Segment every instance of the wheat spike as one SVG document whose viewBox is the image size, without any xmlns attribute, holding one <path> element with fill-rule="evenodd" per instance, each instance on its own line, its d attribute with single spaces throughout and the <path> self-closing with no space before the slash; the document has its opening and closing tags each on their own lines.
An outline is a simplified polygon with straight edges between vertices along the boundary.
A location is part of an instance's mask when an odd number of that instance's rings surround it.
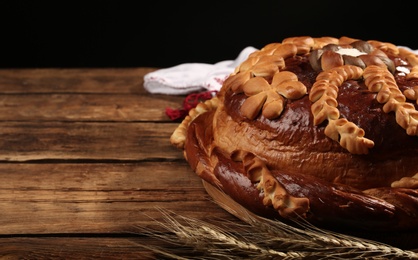
<svg viewBox="0 0 418 260">
<path fill-rule="evenodd" d="M 215 187 L 203 181 L 204 187 L 214 202 L 227 211 L 241 220 L 243 222 L 228 222 L 220 219 L 216 225 L 199 220 L 185 217 L 161 208 L 156 208 L 161 212 L 164 221 L 154 221 L 169 232 L 161 234 L 139 227 L 142 233 L 162 240 L 166 243 L 173 244 L 184 249 L 175 251 L 171 248 L 159 248 L 140 245 L 156 253 L 160 258 L 164 257 L 168 259 L 208 259 L 226 259 L 230 260 L 239 259 L 418 259 L 418 255 L 415 251 L 404 250 L 382 243 L 342 234 L 318 228 L 300 218 L 295 220 L 295 226 L 284 223 L 280 221 L 268 219 L 253 214 Z M 183 254 L 188 250 L 187 257 Z"/>
</svg>

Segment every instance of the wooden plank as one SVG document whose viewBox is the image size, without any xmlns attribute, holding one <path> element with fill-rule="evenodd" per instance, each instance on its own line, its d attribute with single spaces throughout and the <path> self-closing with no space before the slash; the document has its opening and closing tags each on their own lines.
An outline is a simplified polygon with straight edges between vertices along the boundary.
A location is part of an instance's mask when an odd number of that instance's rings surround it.
<svg viewBox="0 0 418 260">
<path fill-rule="evenodd" d="M 83 122 L 0 122 L 0 160 L 9 161 L 42 160 L 56 159 L 65 160 L 152 160 L 158 159 L 167 160 L 183 159 L 182 153 L 170 143 L 169 139 L 178 124 L 174 123 L 141 123 Z"/>
<path fill-rule="evenodd" d="M 118 238 L 106 237 L 93 238 L 95 237 L 37 237 L 33 238 L 29 237 L 0 238 L 0 257 L 3 259 L 71 259 L 79 260 L 86 259 L 113 259 L 117 260 L 124 259 L 157 259 L 157 256 L 149 250 L 143 248 L 141 245 L 146 245 L 150 246 L 161 245 L 161 241 L 157 241 L 146 237 L 137 236 L 139 237 Z M 166 248 L 174 247 L 167 243 Z"/>
<path fill-rule="evenodd" d="M 185 160 L 180 160 L 171 162 L 157 161 L 153 162 L 113 163 L 106 162 L 100 163 L 8 163 L 0 163 L 0 190 L 6 194 L 8 189 L 16 191 L 41 191 L 58 190 L 71 192 L 74 191 L 127 191 L 154 190 L 181 190 L 184 188 L 194 188 L 202 186 L 200 179 L 193 172 Z"/>
<path fill-rule="evenodd" d="M 162 221 L 163 216 L 159 208 L 175 212 L 180 215 L 210 221 L 222 219 L 230 220 L 235 218 L 212 202 L 203 187 L 200 178 L 192 172 L 185 161 L 179 162 L 155 162 L 111 164 L 107 163 L 91 164 L 70 164 L 66 163 L 60 164 L 4 163 L 0 164 L 0 228 L 0 234 L 68 234 L 123 233 L 128 234 L 132 232 L 140 234 L 140 227 L 150 228 L 157 231 L 162 229 L 155 221 Z"/>
<path fill-rule="evenodd" d="M 199 259 L 199 255 L 202 256 L 202 253 L 198 254 L 191 248 L 181 248 L 176 244 L 145 236 L 136 236 L 132 233 L 130 237 L 58 237 L 54 236 L 50 237 L 30 237 L 0 238 L 0 259 L 67 259 L 65 260 L 102 259 L 110 260 L 133 259 L 149 260 L 162 259 L 175 259 L 173 258 L 165 258 L 161 255 L 146 248 L 143 246 L 154 247 L 159 247 L 168 250 L 172 250 L 178 253 L 184 259 L 188 259 L 188 257 L 193 257 L 193 259 Z"/>
<path fill-rule="evenodd" d="M 33 94 L 29 95 L 13 94 L 0 94 L 0 121 L 171 121 L 164 111 L 168 107 L 176 109 L 181 107 L 184 97 L 179 96 L 159 95 L 142 95 L 120 94 Z"/>
<path fill-rule="evenodd" d="M 128 234 L 132 232 L 142 232 L 139 227 L 148 228 L 156 231 L 163 230 L 157 221 L 162 221 L 164 217 L 159 208 L 174 212 L 179 215 L 210 221 L 224 219 L 227 221 L 236 220 L 230 215 L 206 198 L 207 199 L 196 201 L 186 201 L 178 200 L 142 202 L 135 201 L 131 202 L 115 202 L 111 200 L 104 202 L 82 202 L 78 201 L 68 202 L 61 202 L 52 200 L 44 202 L 30 201 L 28 202 L 0 203 L 2 210 L 0 214 L 1 220 L 0 234 L 5 235 L 15 235 L 20 234 L 24 235 L 45 234 L 99 234 L 103 233 L 108 234 Z M 153 197 L 158 198 L 168 198 L 176 195 L 169 192 L 154 192 Z M 204 196 L 204 192 L 197 189 L 187 191 L 189 197 Z M 83 195 L 80 193 L 81 200 Z"/>
<path fill-rule="evenodd" d="M 146 94 L 146 92 L 143 86 L 143 79 L 144 75 L 157 69 L 158 68 L 104 68 L 92 69 L 74 68 L 66 69 L 54 68 L 46 69 L 42 68 L 40 69 L 0 69 L 0 92 L 9 94 L 16 93 L 112 93 Z"/>
</svg>

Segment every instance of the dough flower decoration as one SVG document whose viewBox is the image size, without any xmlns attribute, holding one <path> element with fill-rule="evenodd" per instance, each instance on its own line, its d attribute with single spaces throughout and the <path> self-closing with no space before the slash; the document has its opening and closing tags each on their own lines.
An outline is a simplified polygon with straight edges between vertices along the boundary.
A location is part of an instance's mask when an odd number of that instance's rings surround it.
<svg viewBox="0 0 418 260">
<path fill-rule="evenodd" d="M 272 55 L 263 56 L 259 55 L 249 55 L 248 59 L 241 64 L 235 71 L 232 75 L 235 77 L 229 77 L 225 80 L 224 85 L 228 88 L 235 92 L 242 92 L 241 88 L 244 83 L 250 79 L 254 77 L 263 77 L 268 78 L 275 73 L 281 69 L 285 66 L 283 57 L 274 54 Z"/>
<path fill-rule="evenodd" d="M 265 118 L 272 119 L 276 118 L 282 113 L 285 102 L 285 98 L 290 99 L 297 99 L 307 94 L 307 88 L 297 77 L 294 73 L 287 71 L 281 71 L 285 66 L 284 59 L 296 55 L 299 51 L 296 45 L 290 43 L 286 44 L 275 43 L 268 45 L 258 52 L 252 53 L 247 60 L 238 67 L 235 72 L 234 77 L 230 77 L 226 80 L 224 85 L 236 93 L 244 93 L 248 98 L 244 102 L 241 108 L 242 115 L 252 120 L 256 118 L 261 113 Z"/>
<path fill-rule="evenodd" d="M 307 89 L 303 83 L 299 81 L 297 77 L 294 73 L 287 71 L 281 71 L 274 74 L 271 84 L 265 79 L 261 77 L 254 77 L 250 79 L 242 85 L 242 90 L 248 97 L 244 102 L 241 108 L 241 112 L 246 118 L 253 119 L 261 112 L 263 116 L 269 119 L 273 119 L 277 117 L 282 113 L 285 101 L 284 98 L 293 99 L 298 99 L 307 93 Z"/>
</svg>

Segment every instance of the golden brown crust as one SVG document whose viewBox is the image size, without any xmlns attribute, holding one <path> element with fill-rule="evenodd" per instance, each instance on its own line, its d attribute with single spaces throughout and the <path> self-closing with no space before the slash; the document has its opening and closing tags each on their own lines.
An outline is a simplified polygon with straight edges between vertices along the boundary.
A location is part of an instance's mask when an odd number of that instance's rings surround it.
<svg viewBox="0 0 418 260">
<path fill-rule="evenodd" d="M 211 110 L 216 109 L 217 106 L 219 101 L 217 97 L 213 97 L 212 99 L 207 100 L 203 103 L 199 103 L 196 107 L 191 109 L 189 113 L 181 123 L 175 130 L 172 134 L 170 138 L 170 142 L 178 148 L 183 149 L 184 147 L 185 142 L 187 133 L 187 129 L 191 121 L 192 121 L 198 116 L 201 114 Z"/>
<path fill-rule="evenodd" d="M 196 107 L 174 132 L 170 142 L 184 150 L 185 156 L 193 169 L 199 176 L 225 192 L 245 206 L 260 214 L 286 218 L 296 214 L 318 223 L 335 225 L 348 224 L 356 228 L 387 229 L 400 230 L 410 228 L 418 229 L 418 163 L 418 58 L 412 52 L 389 43 L 372 40 L 367 41 L 346 37 L 337 38 L 329 37 L 314 38 L 307 36 L 288 38 L 279 43 L 272 43 L 253 53 L 228 77 L 217 97 Z"/>
</svg>

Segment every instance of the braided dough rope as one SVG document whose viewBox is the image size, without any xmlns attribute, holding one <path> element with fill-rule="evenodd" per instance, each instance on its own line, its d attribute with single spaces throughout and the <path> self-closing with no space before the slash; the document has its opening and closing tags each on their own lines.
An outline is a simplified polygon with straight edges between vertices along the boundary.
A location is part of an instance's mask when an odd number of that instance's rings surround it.
<svg viewBox="0 0 418 260">
<path fill-rule="evenodd" d="M 253 183 L 257 183 L 257 189 L 261 190 L 264 195 L 263 202 L 264 206 L 272 206 L 278 211 L 280 215 L 285 217 L 306 216 L 306 214 L 309 210 L 309 199 L 305 197 L 300 198 L 292 196 L 287 192 L 286 188 L 282 186 L 272 174 L 266 165 L 262 160 L 251 153 L 241 153 L 240 155 L 236 154 L 235 159 L 242 161 L 246 173 L 248 177 Z"/>
<path fill-rule="evenodd" d="M 407 134 L 413 136 L 418 135 L 418 112 L 412 103 L 408 103 L 404 94 L 400 91 L 392 74 L 387 69 L 374 65 L 372 65 L 365 68 L 363 75 L 366 85 L 370 91 L 378 93 L 376 99 L 380 103 L 384 103 L 383 109 L 384 113 L 395 112 L 397 123 L 406 130 Z"/>
<path fill-rule="evenodd" d="M 374 146 L 374 142 L 364 137 L 365 133 L 363 129 L 360 128 L 353 123 L 344 118 L 340 118 L 339 110 L 337 109 L 338 103 L 336 99 L 338 95 L 338 89 L 344 81 L 351 79 L 358 79 L 363 75 L 363 70 L 359 67 L 352 65 L 342 65 L 344 66 L 335 67 L 322 72 L 317 76 L 316 81 L 313 85 L 309 94 L 309 97 L 312 102 L 311 110 L 314 117 L 314 125 L 320 125 L 323 121 L 328 120 L 328 124 L 325 129 L 325 135 L 336 141 L 339 141 L 341 146 L 348 150 L 350 153 L 357 154 L 368 154 L 368 149 Z"/>
<path fill-rule="evenodd" d="M 174 131 L 170 137 L 170 142 L 178 148 L 183 149 L 184 147 L 185 142 L 187 134 L 187 129 L 190 123 L 191 122 L 199 115 L 211 110 L 216 109 L 219 103 L 219 101 L 218 97 L 214 97 L 211 99 L 207 100 L 202 103 L 199 103 L 196 107 L 191 109 L 189 113 L 177 127 Z"/>
<path fill-rule="evenodd" d="M 373 40 L 368 40 L 370 41 L 366 41 L 370 44 L 376 49 L 378 49 L 383 51 L 386 53 L 393 55 L 398 55 L 400 51 L 398 47 L 394 44 L 388 42 L 384 42 Z"/>
<path fill-rule="evenodd" d="M 416 86 L 410 89 L 405 90 L 403 94 L 409 99 L 411 100 L 415 100 L 418 105 L 418 86 Z"/>
<path fill-rule="evenodd" d="M 399 56 L 404 59 L 408 61 L 412 66 L 417 66 L 418 64 L 418 58 L 416 54 L 404 48 L 399 48 Z"/>
<path fill-rule="evenodd" d="M 409 73 L 409 74 L 406 75 L 406 77 L 408 80 L 417 79 L 418 79 L 418 65 L 414 65 L 416 66 L 413 66 Z"/>
</svg>

